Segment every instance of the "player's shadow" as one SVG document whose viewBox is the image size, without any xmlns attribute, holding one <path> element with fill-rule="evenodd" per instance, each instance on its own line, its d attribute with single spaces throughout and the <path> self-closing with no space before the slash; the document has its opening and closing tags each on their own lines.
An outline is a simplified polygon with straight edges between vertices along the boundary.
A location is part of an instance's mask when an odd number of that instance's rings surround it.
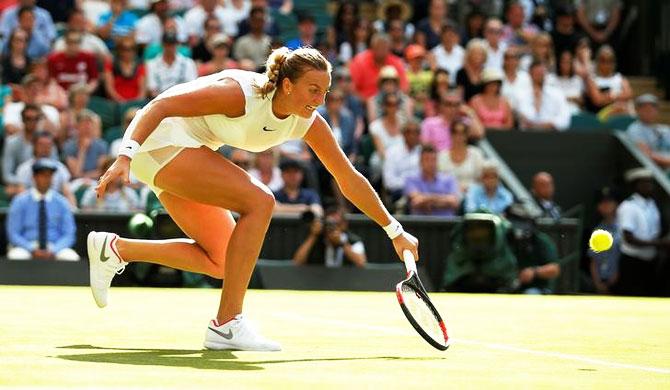
<svg viewBox="0 0 670 390">
<path fill-rule="evenodd" d="M 73 345 L 58 347 L 65 349 L 102 351 L 93 353 L 58 355 L 54 357 L 71 361 L 105 363 L 154 366 L 185 367 L 203 369 L 226 370 L 262 370 L 264 365 L 282 363 L 332 361 L 377 360 L 434 360 L 445 359 L 438 357 L 409 357 L 387 356 L 339 358 L 274 359 L 250 361 L 240 361 L 234 352 L 228 351 L 153 349 L 115 348 L 110 348 L 87 345 Z"/>
</svg>

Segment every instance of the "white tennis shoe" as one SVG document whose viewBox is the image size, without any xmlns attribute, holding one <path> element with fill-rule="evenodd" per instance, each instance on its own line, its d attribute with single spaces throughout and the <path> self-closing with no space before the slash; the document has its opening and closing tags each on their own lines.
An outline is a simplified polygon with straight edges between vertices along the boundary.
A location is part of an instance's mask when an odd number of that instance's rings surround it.
<svg viewBox="0 0 670 390">
<path fill-rule="evenodd" d="M 281 346 L 279 343 L 266 339 L 257 332 L 249 321 L 240 314 L 233 319 L 223 324 L 219 324 L 216 319 L 210 321 L 206 333 L 204 347 L 211 350 L 233 350 L 256 351 L 281 351 Z"/>
<path fill-rule="evenodd" d="M 93 296 L 96 303 L 101 308 L 107 306 L 107 297 L 111 282 L 116 274 L 121 274 L 128 263 L 123 261 L 119 255 L 115 243 L 119 236 L 113 233 L 91 231 L 88 235 L 87 240 L 87 247 L 90 269 L 90 284 Z"/>
</svg>

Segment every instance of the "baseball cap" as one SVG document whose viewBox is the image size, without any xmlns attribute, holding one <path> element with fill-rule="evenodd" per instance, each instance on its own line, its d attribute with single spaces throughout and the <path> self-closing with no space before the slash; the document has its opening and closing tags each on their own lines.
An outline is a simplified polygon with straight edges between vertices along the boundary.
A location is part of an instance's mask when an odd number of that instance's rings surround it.
<svg viewBox="0 0 670 390">
<path fill-rule="evenodd" d="M 32 168 L 33 173 L 41 172 L 42 171 L 49 171 L 53 172 L 56 171 L 58 167 L 55 161 L 52 160 L 47 158 L 42 158 L 38 159 L 33 163 Z"/>
<path fill-rule="evenodd" d="M 658 99 L 655 95 L 648 93 L 636 97 L 635 102 L 636 105 L 650 104 L 654 105 L 658 105 L 659 100 Z"/>
<path fill-rule="evenodd" d="M 628 182 L 633 182 L 640 179 L 649 179 L 653 178 L 653 173 L 649 169 L 642 167 L 636 168 L 626 171 L 625 176 L 625 180 Z"/>
</svg>

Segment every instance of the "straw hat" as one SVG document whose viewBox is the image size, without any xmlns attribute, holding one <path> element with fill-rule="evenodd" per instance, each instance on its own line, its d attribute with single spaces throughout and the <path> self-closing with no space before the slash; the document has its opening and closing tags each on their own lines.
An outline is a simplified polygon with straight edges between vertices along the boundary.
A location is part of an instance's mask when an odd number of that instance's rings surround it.
<svg viewBox="0 0 670 390">
<path fill-rule="evenodd" d="M 383 0 L 378 8 L 377 15 L 378 19 L 386 21 L 387 17 L 387 12 L 391 9 L 395 7 L 399 8 L 400 15 L 399 16 L 400 20 L 405 21 L 409 20 L 412 15 L 412 10 L 406 1 L 396 0 Z"/>
</svg>

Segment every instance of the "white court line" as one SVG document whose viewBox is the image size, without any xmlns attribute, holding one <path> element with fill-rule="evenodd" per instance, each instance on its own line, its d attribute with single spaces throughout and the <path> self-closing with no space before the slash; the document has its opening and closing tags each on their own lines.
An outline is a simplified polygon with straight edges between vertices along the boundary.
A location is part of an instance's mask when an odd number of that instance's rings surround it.
<svg viewBox="0 0 670 390">
<path fill-rule="evenodd" d="M 665 368 L 622 363 L 615 362 L 571 354 L 535 350 L 497 343 L 492 343 L 474 340 L 457 338 L 450 338 L 450 342 L 481 346 L 486 348 L 539 356 L 575 361 L 614 368 L 618 368 L 636 370 L 656 373 L 670 375 L 670 368 Z M 332 319 L 323 319 L 283 313 L 274 313 L 273 315 L 284 319 L 304 321 L 321 324 L 333 324 L 344 327 L 353 327 L 352 322 Z M 396 328 L 381 326 L 356 323 L 355 327 L 401 336 L 405 336 L 409 334 L 410 328 L 403 330 Z"/>
</svg>

